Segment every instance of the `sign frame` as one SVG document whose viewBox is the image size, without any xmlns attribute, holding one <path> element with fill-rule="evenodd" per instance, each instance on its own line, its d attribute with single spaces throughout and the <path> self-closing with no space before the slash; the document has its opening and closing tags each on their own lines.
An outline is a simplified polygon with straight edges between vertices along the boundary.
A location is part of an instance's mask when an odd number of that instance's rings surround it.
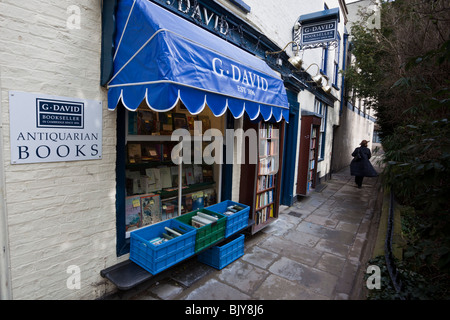
<svg viewBox="0 0 450 320">
<path fill-rule="evenodd" d="M 310 13 L 299 17 L 293 28 L 293 41 L 295 42 L 294 49 L 299 50 L 311 49 L 323 47 L 337 47 L 339 42 L 338 33 L 339 35 L 338 27 L 340 19 L 339 14 L 339 8 L 335 8 L 331 9 L 327 9 L 322 11 Z"/>
</svg>

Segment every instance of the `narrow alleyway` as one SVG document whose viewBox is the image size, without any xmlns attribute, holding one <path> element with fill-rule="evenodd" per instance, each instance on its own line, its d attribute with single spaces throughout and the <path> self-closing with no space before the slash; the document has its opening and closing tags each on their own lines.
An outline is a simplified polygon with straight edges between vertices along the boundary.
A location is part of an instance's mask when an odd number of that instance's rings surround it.
<svg viewBox="0 0 450 320">
<path fill-rule="evenodd" d="M 139 294 L 128 293 L 121 299 L 204 300 L 242 300 L 255 299 L 259 300 L 272 299 L 279 300 L 346 299 L 365 299 L 361 294 L 365 282 L 362 281 L 366 262 L 372 246 L 371 235 L 376 228 L 377 214 L 377 196 L 379 192 L 379 178 L 365 178 L 362 189 L 355 188 L 354 178 L 350 176 L 349 167 L 333 175 L 321 192 L 315 192 L 283 210 L 277 222 L 255 235 L 245 237 L 245 255 L 220 271 L 200 263 L 194 258 L 176 267 L 171 277 L 142 290 Z"/>
</svg>

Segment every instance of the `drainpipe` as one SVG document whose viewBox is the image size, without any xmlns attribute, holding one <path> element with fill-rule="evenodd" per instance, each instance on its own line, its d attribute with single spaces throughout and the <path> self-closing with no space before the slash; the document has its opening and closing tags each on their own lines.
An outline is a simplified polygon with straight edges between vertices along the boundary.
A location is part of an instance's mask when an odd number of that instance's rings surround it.
<svg viewBox="0 0 450 320">
<path fill-rule="evenodd" d="M 12 299 L 10 271 L 8 236 L 7 214 L 6 207 L 6 195 L 4 171 L 3 146 L 3 137 L 2 133 L 3 127 L 1 120 L 0 122 L 0 191 L 0 300 L 7 300 Z M 1 69 L 0 72 L 0 116 L 2 115 L 1 92 Z"/>
</svg>

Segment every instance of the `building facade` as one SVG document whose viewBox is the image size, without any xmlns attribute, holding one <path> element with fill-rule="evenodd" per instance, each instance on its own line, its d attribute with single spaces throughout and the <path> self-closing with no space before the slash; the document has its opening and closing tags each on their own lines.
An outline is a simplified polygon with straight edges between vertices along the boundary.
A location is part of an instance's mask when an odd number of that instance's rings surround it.
<svg viewBox="0 0 450 320">
<path fill-rule="evenodd" d="M 238 150 L 251 156 L 251 147 L 242 136 L 234 139 L 231 163 L 173 170 L 169 157 L 174 144 L 162 124 L 169 124 L 168 109 L 151 110 L 158 114 L 150 114 L 148 106 L 157 102 L 150 96 L 135 102 L 137 95 L 112 80 L 128 63 L 117 69 L 117 64 L 134 56 L 125 50 L 124 58 L 115 53 L 128 42 L 113 31 L 125 30 L 133 1 L 80 1 L 75 5 L 69 1 L 34 1 L 21 2 L 6 0 L 0 3 L 0 57 L 0 111 L 2 124 L 0 134 L 0 246 L 0 294 L 2 299 L 96 299 L 115 290 L 115 286 L 100 275 L 100 271 L 129 259 L 129 234 L 133 229 L 160 221 L 134 221 L 127 208 L 137 209 L 133 196 L 153 194 L 155 185 L 148 181 L 169 168 L 169 177 L 164 194 L 159 193 L 161 221 L 193 209 L 194 201 L 202 201 L 202 205 L 228 199 L 255 206 L 259 173 L 255 166 L 237 163 Z M 284 84 L 278 94 L 267 95 L 270 100 L 259 102 L 259 109 L 250 107 L 255 101 L 249 98 L 245 108 L 237 104 L 243 97 L 230 98 L 222 112 L 209 101 L 197 109 L 184 95 L 183 89 L 179 89 L 177 103 L 170 102 L 170 116 L 180 116 L 181 123 L 172 118 L 172 130 L 178 122 L 182 128 L 192 115 L 207 128 L 219 130 L 223 136 L 226 129 L 279 129 L 279 167 L 273 213 L 264 218 L 252 212 L 262 225 L 276 216 L 280 204 L 291 205 L 299 195 L 307 195 L 331 172 L 334 154 L 335 128 L 343 125 L 340 114 L 342 78 L 337 71 L 344 67 L 346 7 L 343 1 L 284 1 L 283 5 L 269 0 L 197 1 L 180 0 L 170 2 L 155 0 L 148 2 L 170 13 L 171 19 L 184 19 L 189 28 L 201 28 L 213 42 L 224 41 L 229 51 L 240 50 L 238 55 L 253 67 L 246 72 L 237 64 L 228 70 L 243 83 L 264 91 L 272 78 L 274 85 Z M 295 26 L 302 15 L 338 10 L 338 41 L 336 47 L 302 50 L 303 70 L 296 71 L 287 60 L 295 54 L 291 45 L 278 55 L 269 53 L 279 51 L 292 41 Z M 332 91 L 326 92 L 311 79 L 319 72 L 327 76 Z M 188 183 L 188 171 L 201 172 L 201 184 Z M 313 177 L 311 173 L 310 151 L 313 129 L 315 133 Z M 226 71 L 217 59 L 212 70 L 223 76 Z M 158 130 L 149 129 L 145 124 L 151 123 L 158 120 Z M 305 153 L 308 161 L 307 168 L 300 160 Z M 146 0 L 139 0 L 139 4 L 148 9 Z M 112 15 L 116 16 L 118 25 L 111 22 Z M 214 101 L 222 101 L 220 96 L 212 96 Z M 250 189 L 245 183 L 254 179 Z M 123 89 L 118 94 L 113 92 L 118 87 Z M 286 98 L 289 110 L 283 109 Z M 136 73 L 127 73 L 127 79 Z M 200 150 L 205 154 L 203 143 Z"/>
</svg>

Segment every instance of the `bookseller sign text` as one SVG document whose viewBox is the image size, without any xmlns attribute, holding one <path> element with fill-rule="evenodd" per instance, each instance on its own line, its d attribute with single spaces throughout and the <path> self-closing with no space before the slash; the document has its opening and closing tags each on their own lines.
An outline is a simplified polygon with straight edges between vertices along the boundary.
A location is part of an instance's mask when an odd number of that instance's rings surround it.
<svg viewBox="0 0 450 320">
<path fill-rule="evenodd" d="M 101 159 L 102 155 L 102 102 L 98 101 L 64 97 L 60 97 L 14 91 L 10 91 L 9 95 L 10 101 L 11 164 L 46 162 L 69 161 Z"/>
</svg>

